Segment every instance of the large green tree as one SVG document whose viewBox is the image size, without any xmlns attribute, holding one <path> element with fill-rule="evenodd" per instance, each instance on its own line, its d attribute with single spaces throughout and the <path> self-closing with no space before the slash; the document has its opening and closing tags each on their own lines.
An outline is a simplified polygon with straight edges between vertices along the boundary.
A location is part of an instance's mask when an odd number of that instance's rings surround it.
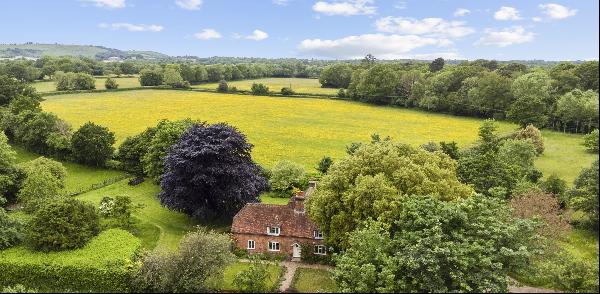
<svg viewBox="0 0 600 294">
<path fill-rule="evenodd" d="M 548 120 L 548 102 L 551 98 L 551 82 L 550 77 L 544 72 L 539 71 L 527 74 L 521 76 L 514 81 L 512 85 L 512 92 L 516 99 L 514 103 L 510 107 L 507 114 L 508 118 L 518 123 L 523 127 L 531 124 L 537 127 L 544 127 Z"/>
<path fill-rule="evenodd" d="M 79 162 L 84 164 L 96 166 L 102 166 L 112 157 L 114 150 L 113 144 L 115 143 L 114 133 L 110 132 L 108 128 L 97 125 L 91 122 L 87 122 L 78 129 L 73 135 L 71 140 L 73 157 Z"/>
<path fill-rule="evenodd" d="M 398 208 L 405 199 L 404 196 L 421 195 L 430 195 L 445 201 L 451 201 L 471 196 L 473 192 L 472 188 L 459 182 L 456 173 L 456 162 L 442 152 L 432 153 L 405 145 L 386 140 L 360 146 L 353 154 L 337 161 L 330 167 L 328 174 L 323 177 L 316 192 L 309 199 L 307 204 L 308 212 L 312 219 L 321 229 L 327 237 L 327 243 L 342 250 L 347 247 L 347 233 L 351 232 L 369 219 L 377 219 L 389 226 L 398 215 Z"/>
<path fill-rule="evenodd" d="M 452 202 L 441 201 L 435 197 L 405 197 L 399 204 L 398 213 L 391 226 L 375 222 L 369 222 L 362 228 L 351 233 L 349 239 L 349 248 L 337 258 L 334 277 L 339 291 L 349 293 L 398 293 L 493 292 L 507 292 L 507 275 L 512 271 L 525 267 L 529 258 L 535 252 L 531 246 L 536 239 L 534 223 L 523 220 L 513 220 L 510 209 L 501 201 L 478 195 L 473 197 Z"/>
</svg>

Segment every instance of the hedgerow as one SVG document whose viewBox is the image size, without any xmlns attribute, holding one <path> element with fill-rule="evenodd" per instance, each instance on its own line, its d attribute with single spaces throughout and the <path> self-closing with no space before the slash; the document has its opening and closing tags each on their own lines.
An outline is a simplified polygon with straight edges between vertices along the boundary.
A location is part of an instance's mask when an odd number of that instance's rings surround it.
<svg viewBox="0 0 600 294">
<path fill-rule="evenodd" d="M 16 284 L 22 284 L 28 287 L 44 290 L 54 290 L 58 289 L 81 292 L 128 292 L 130 273 L 133 268 L 132 260 L 141 245 L 140 240 L 124 230 L 118 229 L 111 229 L 103 232 L 91 241 L 83 248 L 70 251 L 55 252 L 47 253 L 33 251 L 23 246 L 11 248 L 0 252 L 0 286 L 8 286 Z"/>
</svg>

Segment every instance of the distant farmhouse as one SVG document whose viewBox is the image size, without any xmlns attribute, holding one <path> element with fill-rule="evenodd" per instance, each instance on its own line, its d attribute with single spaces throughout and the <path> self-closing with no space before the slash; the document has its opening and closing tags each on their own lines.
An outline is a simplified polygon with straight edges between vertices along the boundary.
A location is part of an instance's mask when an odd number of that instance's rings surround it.
<svg viewBox="0 0 600 294">
<path fill-rule="evenodd" d="M 304 203 L 316 189 L 316 182 L 310 181 L 308 191 L 298 193 L 290 198 L 288 205 L 276 205 L 257 203 L 246 204 L 233 219 L 232 232 L 236 247 L 246 250 L 249 254 L 260 253 L 285 254 L 294 261 L 300 261 L 303 255 L 309 254 L 326 255 L 327 251 L 322 233 L 306 214 Z M 301 248 L 304 243 L 312 246 L 312 252 L 302 252 Z"/>
</svg>

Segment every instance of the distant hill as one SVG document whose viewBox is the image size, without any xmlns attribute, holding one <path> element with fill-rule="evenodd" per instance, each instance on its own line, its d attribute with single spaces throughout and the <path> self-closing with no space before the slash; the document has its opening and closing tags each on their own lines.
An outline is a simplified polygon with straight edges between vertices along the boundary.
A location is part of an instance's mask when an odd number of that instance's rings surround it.
<svg viewBox="0 0 600 294">
<path fill-rule="evenodd" d="M 162 59 L 169 58 L 169 56 L 161 53 L 150 51 L 124 51 L 117 49 L 109 48 L 101 46 L 85 45 L 44 44 L 32 43 L 26 43 L 24 44 L 0 44 L 0 58 L 10 58 L 20 56 L 24 57 L 37 58 L 45 55 L 52 56 L 79 56 L 93 58 L 103 60 L 112 57 L 118 57 L 125 59 L 135 57 L 139 59 Z"/>
</svg>

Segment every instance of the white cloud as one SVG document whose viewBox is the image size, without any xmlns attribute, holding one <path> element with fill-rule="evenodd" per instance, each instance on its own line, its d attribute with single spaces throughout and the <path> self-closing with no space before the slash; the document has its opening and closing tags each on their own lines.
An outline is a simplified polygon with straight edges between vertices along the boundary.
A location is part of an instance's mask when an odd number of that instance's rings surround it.
<svg viewBox="0 0 600 294">
<path fill-rule="evenodd" d="M 535 22 L 541 22 L 543 19 L 540 17 L 534 17 L 531 19 Z"/>
<path fill-rule="evenodd" d="M 269 36 L 266 32 L 259 30 L 254 30 L 252 35 L 247 36 L 244 38 L 256 41 L 261 41 L 268 38 Z"/>
<path fill-rule="evenodd" d="M 459 38 L 475 32 L 473 28 L 466 26 L 465 22 L 459 21 L 449 21 L 439 18 L 426 18 L 419 20 L 411 18 L 397 17 L 385 17 L 376 21 L 375 25 L 378 31 L 388 33 L 423 35 L 440 36 L 450 38 Z"/>
<path fill-rule="evenodd" d="M 395 5 L 394 3 L 394 8 L 397 9 L 402 10 L 407 8 L 407 2 L 403 1 L 397 1 Z"/>
<path fill-rule="evenodd" d="M 521 19 L 520 14 L 518 10 L 512 7 L 503 6 L 499 10 L 495 12 L 494 17 L 497 20 L 517 20 Z"/>
<path fill-rule="evenodd" d="M 133 24 L 129 23 L 113 23 L 109 24 L 105 23 L 102 23 L 98 25 L 101 28 L 115 30 L 119 30 L 124 29 L 131 32 L 158 32 L 163 31 L 164 27 L 160 25 Z"/>
<path fill-rule="evenodd" d="M 272 1 L 274 4 L 283 6 L 289 4 L 289 2 L 292 0 L 272 0 Z"/>
<path fill-rule="evenodd" d="M 505 47 L 510 45 L 517 44 L 525 43 L 533 41 L 534 37 L 534 33 L 528 32 L 521 26 L 515 26 L 510 28 L 506 28 L 501 30 L 485 29 L 485 35 L 478 40 L 474 45 L 486 46 L 490 46 Z"/>
<path fill-rule="evenodd" d="M 557 4 L 551 3 L 547 3 L 549 4 L 540 4 L 539 6 L 541 10 L 542 8 L 543 13 L 549 16 L 550 18 L 555 19 L 563 19 L 576 15 L 577 11 L 576 9 L 570 9 L 567 7 Z"/>
<path fill-rule="evenodd" d="M 320 1 L 315 3 L 312 8 L 316 12 L 321 13 L 327 15 L 341 15 L 345 16 L 360 15 L 370 15 L 375 14 L 377 8 L 373 6 L 368 6 L 374 2 L 373 0 L 348 0 L 344 1 L 340 1 L 330 2 Z"/>
<path fill-rule="evenodd" d="M 472 12 L 468 9 L 463 8 L 459 8 L 454 12 L 454 16 L 456 17 L 460 17 L 465 16 L 471 13 Z"/>
<path fill-rule="evenodd" d="M 198 10 L 202 4 L 204 2 L 201 0 L 176 0 L 175 3 L 175 4 L 181 8 L 188 10 Z"/>
<path fill-rule="evenodd" d="M 90 2 L 94 3 L 95 6 L 103 8 L 113 9 L 120 8 L 124 8 L 126 5 L 125 0 L 83 0 L 86 2 Z"/>
<path fill-rule="evenodd" d="M 194 34 L 195 39 L 204 40 L 217 39 L 222 38 L 222 35 L 217 31 L 213 29 L 203 29 L 202 32 L 201 32 Z"/>
<path fill-rule="evenodd" d="M 442 40 L 434 38 L 410 35 L 363 34 L 365 35 L 349 36 L 344 38 L 331 40 L 311 39 L 302 40 L 298 48 L 300 52 L 310 55 L 329 58 L 360 58 L 370 53 L 382 59 L 410 58 L 410 52 L 415 49 L 427 46 L 441 46 L 446 45 L 446 40 Z"/>
</svg>

